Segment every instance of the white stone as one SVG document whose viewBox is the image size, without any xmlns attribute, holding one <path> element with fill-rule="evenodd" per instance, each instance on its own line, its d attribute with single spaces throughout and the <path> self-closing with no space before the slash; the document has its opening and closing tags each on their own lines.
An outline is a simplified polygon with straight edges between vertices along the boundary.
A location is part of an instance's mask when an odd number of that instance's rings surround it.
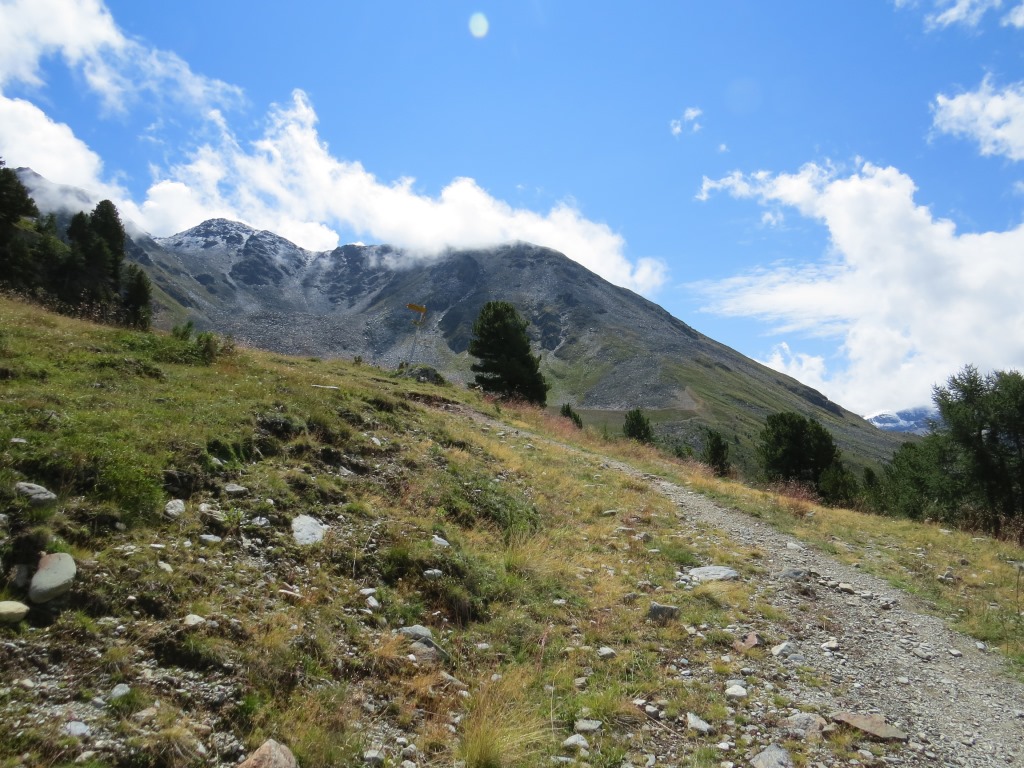
<svg viewBox="0 0 1024 768">
<path fill-rule="evenodd" d="M 0 624 L 16 624 L 22 620 L 27 614 L 29 610 L 29 606 L 17 601 L 0 601 Z"/>
<path fill-rule="evenodd" d="M 182 621 L 183 625 L 190 628 L 202 625 L 207 621 L 204 617 L 194 614 L 188 614 Z"/>
<path fill-rule="evenodd" d="M 292 521 L 291 525 L 294 540 L 301 545 L 311 545 L 322 541 L 327 530 L 327 526 L 321 523 L 313 517 L 306 515 L 298 515 Z"/>
<path fill-rule="evenodd" d="M 171 519 L 176 519 L 182 515 L 185 511 L 185 502 L 180 499 L 172 499 L 166 503 L 164 510 L 164 515 Z"/>
<path fill-rule="evenodd" d="M 711 733 L 713 731 L 713 727 L 694 713 L 687 713 L 686 719 L 688 728 L 704 735 Z"/>
<path fill-rule="evenodd" d="M 579 734 L 575 734 L 565 740 L 562 744 L 563 749 L 574 750 L 576 751 L 589 749 L 589 744 L 586 738 Z"/>
<path fill-rule="evenodd" d="M 690 569 L 688 576 L 692 579 L 701 582 L 725 580 L 734 580 L 739 578 L 739 573 L 733 569 L 723 566 L 714 565 Z"/>
<path fill-rule="evenodd" d="M 747 690 L 743 687 L 739 685 L 733 685 L 725 690 L 725 694 L 726 698 L 735 699 L 741 699 L 747 697 Z"/>
</svg>

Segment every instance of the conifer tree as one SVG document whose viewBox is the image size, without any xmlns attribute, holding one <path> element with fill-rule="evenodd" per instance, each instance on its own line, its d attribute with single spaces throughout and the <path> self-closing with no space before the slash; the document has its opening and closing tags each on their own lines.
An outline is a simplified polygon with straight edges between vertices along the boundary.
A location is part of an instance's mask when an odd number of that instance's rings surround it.
<svg viewBox="0 0 1024 768">
<path fill-rule="evenodd" d="M 520 398 L 528 402 L 545 405 L 548 386 L 539 370 L 540 357 L 532 354 L 526 330 L 529 322 L 522 318 L 511 303 L 502 301 L 491 301 L 484 305 L 473 326 L 474 337 L 469 344 L 469 353 L 480 360 L 470 368 L 476 374 L 475 381 L 485 391 L 493 393 L 505 398 Z"/>
</svg>

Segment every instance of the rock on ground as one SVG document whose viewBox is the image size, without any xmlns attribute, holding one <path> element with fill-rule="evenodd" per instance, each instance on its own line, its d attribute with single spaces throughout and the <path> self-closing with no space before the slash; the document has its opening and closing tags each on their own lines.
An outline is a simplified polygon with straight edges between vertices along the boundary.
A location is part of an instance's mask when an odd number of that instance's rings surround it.
<svg viewBox="0 0 1024 768">
<path fill-rule="evenodd" d="M 694 568 L 689 571 L 689 576 L 694 579 L 700 582 L 728 580 L 735 580 L 739 578 L 739 573 L 733 569 L 725 566 L 712 565 L 702 567 Z"/>
<path fill-rule="evenodd" d="M 272 739 L 268 739 L 247 759 L 238 768 L 298 768 L 296 760 L 288 747 Z"/>
<path fill-rule="evenodd" d="M 47 602 L 68 592 L 77 572 L 77 567 L 73 558 L 68 553 L 56 553 L 42 556 L 38 568 L 30 583 L 29 590 L 29 597 L 31 601 L 38 604 Z"/>
<path fill-rule="evenodd" d="M 310 545 L 322 541 L 326 533 L 327 527 L 311 516 L 305 515 L 298 515 L 292 521 L 291 525 L 294 540 L 301 545 Z"/>
<path fill-rule="evenodd" d="M 0 601 L 0 624 L 16 624 L 22 620 L 27 614 L 29 610 L 29 606 L 17 601 Z"/>
<path fill-rule="evenodd" d="M 31 505 L 37 507 L 44 506 L 53 502 L 57 499 L 57 495 L 40 485 L 26 482 L 20 482 L 15 484 L 15 491 L 17 495 L 27 498 Z"/>
<path fill-rule="evenodd" d="M 789 754 L 784 748 L 773 744 L 753 757 L 751 761 L 752 768 L 793 768 L 794 764 Z"/>
</svg>

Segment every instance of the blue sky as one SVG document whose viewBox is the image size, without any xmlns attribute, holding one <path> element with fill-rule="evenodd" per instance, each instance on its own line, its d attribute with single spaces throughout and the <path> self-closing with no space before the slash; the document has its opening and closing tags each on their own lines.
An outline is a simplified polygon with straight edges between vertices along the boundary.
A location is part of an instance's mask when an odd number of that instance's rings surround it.
<svg viewBox="0 0 1024 768">
<path fill-rule="evenodd" d="M 447 2 L 303 3 L 0 0 L 0 157 L 115 200 L 124 215 L 155 235 L 168 235 L 216 215 L 237 218 L 319 250 L 350 241 L 395 243 L 426 259 L 443 248 L 524 239 L 555 247 L 613 282 L 641 292 L 702 332 L 796 377 L 861 413 L 926 403 L 932 387 L 970 361 L 984 370 L 1024 366 L 1024 0 L 953 0 L 808 2 Z"/>
</svg>

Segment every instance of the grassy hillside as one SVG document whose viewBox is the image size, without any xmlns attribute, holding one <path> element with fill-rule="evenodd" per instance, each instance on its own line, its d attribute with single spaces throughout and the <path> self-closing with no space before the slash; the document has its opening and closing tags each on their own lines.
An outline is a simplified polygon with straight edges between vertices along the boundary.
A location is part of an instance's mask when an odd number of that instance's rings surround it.
<svg viewBox="0 0 1024 768">
<path fill-rule="evenodd" d="M 763 553 L 714 536 L 680 535 L 674 506 L 646 481 L 609 470 L 604 455 L 614 455 L 748 510 L 851 558 L 871 548 L 864 565 L 921 593 L 978 635 L 1020 656 L 1020 606 L 1011 563 L 1021 551 L 936 529 L 829 511 L 729 484 L 651 450 L 572 430 L 543 411 L 500 408 L 459 387 L 436 387 L 360 365 L 220 347 L 88 324 L 0 298 L 0 503 L 7 517 L 0 536 L 5 575 L 35 564 L 41 551 L 71 553 L 79 570 L 69 595 L 32 608 L 25 622 L 0 628 L 0 765 L 188 766 L 232 764 L 270 736 L 290 746 L 303 768 L 364 764 L 365 751 L 384 744 L 388 766 L 407 759 L 420 766 L 465 761 L 467 768 L 547 764 L 581 716 L 604 721 L 606 730 L 589 736 L 591 766 L 620 766 L 671 740 L 678 764 L 713 766 L 729 755 L 712 738 L 686 734 L 676 719 L 693 712 L 724 732 L 744 726 L 745 705 L 726 702 L 722 683 L 762 657 L 763 650 L 732 651 L 737 633 L 753 630 L 778 640 L 781 617 L 746 581 L 659 594 L 688 566 L 720 563 L 751 577 L 764 571 Z M 979 573 L 949 590 L 936 585 L 933 571 L 968 556 Z M 44 485 L 59 496 L 53 505 L 32 508 L 13 488 L 21 480 Z M 793 754 L 853 756 L 851 739 L 840 736 L 822 746 L 792 745 Z M 303 514 L 327 526 L 322 542 L 299 544 L 291 526 Z M 644 620 L 652 599 L 670 600 L 680 608 L 679 620 L 663 624 Z M 397 627 L 429 626 L 438 650 L 416 647 Z M 25 589 L 5 577 L 0 600 L 26 601 Z M 657 701 L 656 728 L 633 700 Z M 162 512 L 170 499 L 184 500 L 184 513 L 173 519 Z M 684 653 L 693 676 L 666 674 Z M 69 732 L 68 721 L 89 723 L 88 737 Z M 779 690 L 771 706 L 797 706 Z M 123 682 L 131 691 L 114 699 L 112 690 Z M 603 645 L 615 649 L 614 658 L 598 659 Z"/>
</svg>

